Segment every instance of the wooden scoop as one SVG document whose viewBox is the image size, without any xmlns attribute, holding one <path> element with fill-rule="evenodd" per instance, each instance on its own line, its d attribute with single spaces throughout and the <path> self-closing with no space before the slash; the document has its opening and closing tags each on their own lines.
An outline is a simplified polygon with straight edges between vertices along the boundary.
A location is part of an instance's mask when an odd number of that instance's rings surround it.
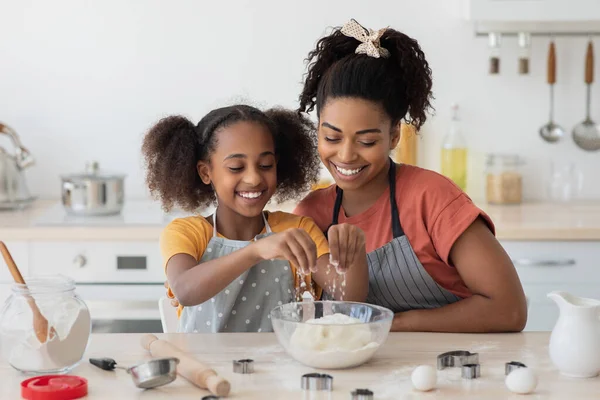
<svg viewBox="0 0 600 400">
<path fill-rule="evenodd" d="M 141 339 L 142 347 L 150 352 L 153 357 L 177 357 L 180 361 L 177 367 L 177 373 L 185 378 L 195 385 L 203 389 L 208 389 L 214 396 L 224 397 L 228 396 L 230 391 L 230 383 L 222 377 L 218 376 L 215 371 L 167 341 L 159 340 L 155 335 L 149 334 L 144 334 Z"/>
<path fill-rule="evenodd" d="M 47 319 L 42 314 L 37 306 L 33 297 L 27 295 L 27 300 L 33 313 L 33 318 L 34 330 L 38 340 L 41 343 L 45 343 L 48 339 L 48 337 L 52 338 L 57 334 L 53 327 L 49 328 Z M 25 285 L 25 282 L 18 268 L 4 242 L 0 241 L 0 251 L 15 282 L 21 284 Z"/>
</svg>

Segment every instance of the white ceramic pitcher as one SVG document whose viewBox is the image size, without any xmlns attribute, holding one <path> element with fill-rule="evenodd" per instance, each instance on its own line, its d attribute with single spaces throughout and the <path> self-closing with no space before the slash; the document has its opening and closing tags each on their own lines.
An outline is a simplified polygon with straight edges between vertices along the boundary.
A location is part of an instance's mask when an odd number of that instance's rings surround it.
<svg viewBox="0 0 600 400">
<path fill-rule="evenodd" d="M 563 291 L 554 291 L 546 295 L 558 305 L 560 313 L 557 322 L 551 334 L 549 349 L 550 358 L 558 370 L 565 376 L 577 378 L 589 378 L 597 376 L 600 372 L 600 300 L 578 297 Z"/>
</svg>

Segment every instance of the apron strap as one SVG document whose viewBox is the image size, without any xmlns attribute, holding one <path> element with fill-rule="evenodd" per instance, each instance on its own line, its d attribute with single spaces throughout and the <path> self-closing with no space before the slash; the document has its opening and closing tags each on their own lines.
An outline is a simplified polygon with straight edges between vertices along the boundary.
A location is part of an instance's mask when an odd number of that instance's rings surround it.
<svg viewBox="0 0 600 400">
<path fill-rule="evenodd" d="M 395 180 L 396 165 L 390 157 L 390 167 L 388 171 L 388 184 L 390 188 L 391 222 L 392 220 L 392 232 L 394 238 L 404 236 L 404 232 L 401 226 L 398 209 L 395 196 L 396 192 L 396 178 Z M 332 222 L 325 233 L 326 237 L 329 229 L 332 225 L 338 224 L 339 213 L 341 209 L 343 194 L 343 190 L 336 186 L 336 200 L 335 200 L 332 218 Z"/>
<path fill-rule="evenodd" d="M 390 159 L 390 167 L 388 175 L 388 180 L 390 188 L 390 194 L 391 216 L 393 237 L 396 238 L 404 236 L 404 232 L 401 226 L 400 220 L 399 213 L 396 201 L 396 178 L 395 180 L 396 165 L 393 160 Z"/>
<path fill-rule="evenodd" d="M 267 235 L 268 234 L 272 233 L 272 231 L 265 214 L 264 210 L 261 214 L 262 215 L 266 231 Z M 216 209 L 213 215 L 213 238 L 217 238 L 217 224 Z"/>
<path fill-rule="evenodd" d="M 216 214 L 217 216 L 216 208 L 214 212 L 212 218 L 213 216 L 213 238 L 217 238 L 217 219 Z"/>
<path fill-rule="evenodd" d="M 265 227 L 266 233 L 268 234 L 272 233 L 272 231 L 267 219 L 265 215 L 265 213 L 263 210 L 262 214 Z"/>
</svg>

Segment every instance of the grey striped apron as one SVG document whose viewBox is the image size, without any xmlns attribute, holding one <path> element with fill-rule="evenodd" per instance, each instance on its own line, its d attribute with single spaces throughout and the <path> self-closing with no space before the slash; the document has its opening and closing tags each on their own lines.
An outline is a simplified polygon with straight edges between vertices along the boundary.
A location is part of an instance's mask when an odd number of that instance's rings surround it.
<svg viewBox="0 0 600 400">
<path fill-rule="evenodd" d="M 395 198 L 396 188 L 395 170 L 397 165 L 390 158 L 390 166 L 388 176 L 388 182 L 390 189 L 390 200 L 393 240 L 385 245 L 367 254 L 369 273 L 369 290 L 366 302 L 388 308 L 396 313 L 413 309 L 426 309 L 437 308 L 461 300 L 461 298 L 438 285 L 425 269 L 418 259 L 412 247 L 401 226 L 398 209 Z M 343 190 L 336 188 L 337 194 L 333 212 L 332 225 L 337 224 L 343 196 Z M 330 298 L 329 294 L 324 297 Z"/>
<path fill-rule="evenodd" d="M 294 277 L 289 262 L 285 260 L 275 259 L 260 262 L 247 270 L 214 297 L 199 305 L 184 307 L 179 322 L 178 333 L 252 332 L 269 332 L 273 331 L 270 316 L 270 311 L 277 306 L 294 300 Z M 253 242 L 227 239 L 218 237 L 216 229 L 216 212 L 213 216 L 213 237 L 209 242 L 199 264 L 225 256 L 249 245 Z M 254 240 L 258 240 L 273 234 L 270 226 L 263 213 L 266 233 L 257 235 Z"/>
</svg>

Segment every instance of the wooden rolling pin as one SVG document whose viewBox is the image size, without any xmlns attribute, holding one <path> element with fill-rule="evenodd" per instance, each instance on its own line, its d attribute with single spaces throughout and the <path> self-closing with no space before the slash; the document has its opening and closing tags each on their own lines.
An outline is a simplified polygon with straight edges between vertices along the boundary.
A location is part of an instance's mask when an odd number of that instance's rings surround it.
<svg viewBox="0 0 600 400">
<path fill-rule="evenodd" d="M 144 334 L 141 339 L 142 347 L 150 352 L 153 357 L 177 357 L 180 361 L 177 367 L 177 373 L 185 378 L 195 385 L 203 389 L 207 389 L 215 396 L 225 397 L 229 395 L 230 389 L 230 383 L 222 377 L 218 376 L 215 371 L 167 341 L 159 340 L 155 335 L 149 334 Z"/>
</svg>

